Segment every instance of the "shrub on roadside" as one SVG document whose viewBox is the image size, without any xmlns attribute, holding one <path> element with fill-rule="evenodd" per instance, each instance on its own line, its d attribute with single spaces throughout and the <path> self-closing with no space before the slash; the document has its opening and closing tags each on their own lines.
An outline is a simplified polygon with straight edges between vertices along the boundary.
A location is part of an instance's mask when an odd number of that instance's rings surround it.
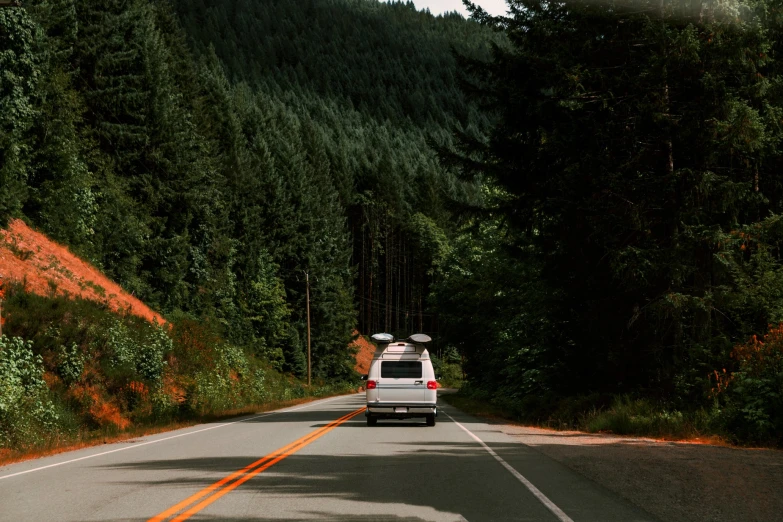
<svg viewBox="0 0 783 522">
<path fill-rule="evenodd" d="M 107 345 L 109 364 L 108 373 L 117 377 L 124 376 L 128 381 L 137 378 L 156 383 L 160 383 L 166 363 L 164 356 L 172 351 L 173 344 L 171 339 L 160 326 L 150 326 L 146 328 L 138 328 L 133 331 L 120 320 L 115 320 L 107 332 Z"/>
<path fill-rule="evenodd" d="M 749 342 L 735 347 L 731 355 L 737 365 L 736 371 L 729 373 L 715 371 L 713 376 L 715 404 L 714 408 L 716 424 L 738 442 L 749 443 L 771 443 L 783 446 L 783 324 L 776 326 L 771 328 L 761 341 L 755 335 Z"/>
<path fill-rule="evenodd" d="M 43 377 L 44 371 L 42 357 L 33 353 L 31 342 L 15 337 L 0 336 L 0 447 L 28 447 L 43 443 L 45 438 L 57 431 L 58 414 Z"/>
<path fill-rule="evenodd" d="M 459 393 L 457 399 L 469 409 L 518 421 L 556 429 L 577 430 L 592 432 L 609 432 L 617 434 L 673 438 L 683 438 L 712 434 L 716 431 L 711 414 L 703 409 L 691 411 L 682 411 L 660 402 L 628 395 L 616 396 L 595 393 L 581 396 L 565 397 L 544 394 L 515 397 L 501 392 L 491 396 L 482 391 L 466 386 Z"/>
<path fill-rule="evenodd" d="M 57 355 L 57 372 L 61 379 L 68 385 L 78 381 L 81 377 L 84 370 L 85 362 L 85 357 L 77 345 L 73 342 L 70 348 L 66 348 L 64 345 L 60 345 Z"/>
<path fill-rule="evenodd" d="M 432 360 L 435 375 L 440 377 L 439 386 L 449 388 L 460 388 L 463 383 L 463 372 L 461 362 L 461 358 L 457 350 L 453 347 L 447 347 L 443 352 L 440 358 L 431 353 L 430 356 Z"/>
<path fill-rule="evenodd" d="M 219 324 L 181 314 L 164 327 L 154 326 L 137 317 L 113 312 L 101 304 L 59 296 L 44 297 L 27 293 L 20 284 L 7 287 L 7 298 L 4 302 L 5 333 L 12 332 L 20 337 L 2 337 L 0 347 L 0 448 L 26 451 L 63 442 L 114 434 L 135 426 L 166 423 L 171 421 L 243 411 L 271 403 L 352 390 L 359 384 L 349 382 L 328 383 L 316 381 L 310 389 L 293 376 L 282 374 L 252 346 L 242 347 L 226 342 Z"/>
<path fill-rule="evenodd" d="M 704 435 L 710 433 L 710 419 L 708 413 L 702 409 L 688 412 L 684 412 L 650 400 L 628 396 L 621 396 L 616 398 L 611 406 L 604 410 L 597 410 L 586 414 L 581 424 L 586 431 L 595 432 L 608 432 L 624 435 L 633 435 L 659 437 L 670 437 L 685 438 Z"/>
</svg>

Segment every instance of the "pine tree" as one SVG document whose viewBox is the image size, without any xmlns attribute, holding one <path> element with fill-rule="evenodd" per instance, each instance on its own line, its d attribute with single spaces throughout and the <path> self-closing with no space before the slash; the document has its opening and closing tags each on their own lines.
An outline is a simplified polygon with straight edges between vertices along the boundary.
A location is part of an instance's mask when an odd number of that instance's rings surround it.
<svg viewBox="0 0 783 522">
<path fill-rule="evenodd" d="M 26 196 L 26 184 L 30 169 L 32 144 L 28 133 L 37 115 L 34 97 L 40 81 L 42 60 L 40 47 L 42 38 L 41 30 L 33 21 L 24 9 L 17 8 L 0 9 L 0 70 L 4 71 L 0 77 L 0 222 L 4 222 L 11 216 L 18 216 Z"/>
<path fill-rule="evenodd" d="M 505 30 L 512 47 L 496 47 L 492 63 L 470 62 L 476 89 L 499 118 L 486 145 L 463 136 L 463 169 L 467 175 L 482 174 L 498 186 L 497 209 L 523 238 L 520 242 L 545 261 L 541 275 L 559 297 L 548 313 L 558 333 L 539 343 L 556 353 L 564 343 L 573 347 L 559 356 L 566 369 L 558 380 L 564 393 L 596 389 L 619 391 L 652 386 L 671 392 L 687 393 L 677 382 L 691 382 L 711 364 L 726 357 L 732 340 L 749 333 L 727 318 L 735 313 L 736 298 L 742 291 L 727 264 L 736 254 L 735 231 L 756 221 L 766 205 L 755 184 L 758 168 L 780 131 L 764 98 L 770 81 L 764 77 L 770 43 L 759 17 L 763 9 L 747 9 L 739 20 L 729 12 L 696 13 L 680 11 L 680 4 L 594 4 L 575 1 L 558 4 L 522 0 L 512 2 L 514 17 L 486 20 Z"/>
</svg>

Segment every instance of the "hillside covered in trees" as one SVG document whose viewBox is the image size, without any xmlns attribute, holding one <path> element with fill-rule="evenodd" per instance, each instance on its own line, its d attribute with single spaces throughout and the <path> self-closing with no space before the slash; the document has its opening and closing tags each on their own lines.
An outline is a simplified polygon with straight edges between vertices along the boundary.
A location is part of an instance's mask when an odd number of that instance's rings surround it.
<svg viewBox="0 0 783 522">
<path fill-rule="evenodd" d="M 464 363 L 467 396 L 495 403 L 519 418 L 572 426 L 589 417 L 591 429 L 719 432 L 741 441 L 783 442 L 783 345 L 777 325 L 783 320 L 781 145 L 783 112 L 779 2 L 550 2 L 509 0 L 510 17 L 493 18 L 474 8 L 472 19 L 417 11 L 411 2 L 364 0 L 84 0 L 28 0 L 23 8 L 0 9 L 0 216 L 21 218 L 73 249 L 163 314 L 212 324 L 229 344 L 285 373 L 302 376 L 305 370 L 305 277 L 311 283 L 314 376 L 345 381 L 356 376 L 348 345 L 352 332 L 434 333 L 438 351 Z M 616 423 L 600 415 L 617 410 Z"/>
<path fill-rule="evenodd" d="M 721 432 L 734 439 L 783 442 L 783 346 L 778 325 L 783 319 L 783 267 L 781 253 L 783 100 L 781 4 L 775 0 L 749 3 L 619 1 L 608 3 L 513 0 L 511 18 L 493 18 L 477 11 L 477 18 L 507 35 L 511 45 L 497 47 L 490 62 L 465 60 L 476 101 L 496 118 L 486 139 L 460 138 L 461 155 L 444 154 L 446 164 L 460 165 L 464 179 L 483 179 L 488 196 L 470 228 L 456 241 L 435 292 L 443 332 L 466 356 L 466 371 L 479 394 L 506 405 L 522 418 L 539 419 L 560 415 L 566 423 L 594 415 L 586 427 L 644 433 Z M 594 413 L 607 407 L 617 413 L 613 418 Z"/>
<path fill-rule="evenodd" d="M 164 312 L 217 318 L 228 340 L 266 358 L 282 370 L 302 375 L 305 369 L 305 271 L 311 280 L 314 375 L 325 378 L 349 378 L 354 364 L 346 347 L 357 322 L 363 331 L 431 329 L 433 322 L 425 311 L 433 263 L 450 216 L 449 201 L 475 198 L 475 184 L 461 182 L 440 165 L 429 143 L 449 143 L 452 123 L 472 133 L 485 122 L 459 89 L 453 47 L 470 56 L 488 57 L 492 32 L 458 16 L 434 17 L 403 3 L 388 4 L 365 0 L 171 3 L 148 0 L 32 0 L 23 7 L 0 11 L 3 78 L 0 210 L 4 217 L 22 216 L 56 240 L 64 242 L 152 306 Z"/>
</svg>

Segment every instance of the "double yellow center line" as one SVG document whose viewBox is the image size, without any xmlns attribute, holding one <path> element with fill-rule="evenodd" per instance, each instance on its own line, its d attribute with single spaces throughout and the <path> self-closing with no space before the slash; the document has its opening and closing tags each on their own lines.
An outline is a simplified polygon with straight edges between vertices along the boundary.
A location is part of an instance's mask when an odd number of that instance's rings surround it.
<svg viewBox="0 0 783 522">
<path fill-rule="evenodd" d="M 291 443 L 275 451 L 216 482 L 148 520 L 148 522 L 161 522 L 185 509 L 185 511 L 173 518 L 172 522 L 182 521 L 189 518 L 245 482 L 319 438 L 338 426 L 364 411 L 366 407 L 362 407 Z"/>
</svg>

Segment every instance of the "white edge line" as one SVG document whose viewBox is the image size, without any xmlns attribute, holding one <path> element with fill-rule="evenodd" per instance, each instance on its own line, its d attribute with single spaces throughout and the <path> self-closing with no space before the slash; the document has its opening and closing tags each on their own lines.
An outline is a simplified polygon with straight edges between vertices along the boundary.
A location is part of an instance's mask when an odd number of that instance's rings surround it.
<svg viewBox="0 0 783 522">
<path fill-rule="evenodd" d="M 453 422 L 477 442 L 491 455 L 524 485 L 525 485 L 530 492 L 562 522 L 573 522 L 573 520 L 567 515 L 534 485 L 520 473 L 509 464 L 477 436 L 444 411 L 443 413 Z"/>
<path fill-rule="evenodd" d="M 321 400 L 313 401 L 303 406 L 292 409 L 284 409 L 267 412 L 240 420 L 222 424 L 167 437 L 103 452 L 52 464 L 3 476 L 0 476 L 0 480 L 2 480 L 29 473 L 97 457 L 118 452 L 136 448 L 143 446 L 207 431 L 271 415 L 279 413 L 286 413 L 301 410 L 316 405 L 346 397 L 346 395 L 342 395 L 337 397 Z"/>
</svg>

